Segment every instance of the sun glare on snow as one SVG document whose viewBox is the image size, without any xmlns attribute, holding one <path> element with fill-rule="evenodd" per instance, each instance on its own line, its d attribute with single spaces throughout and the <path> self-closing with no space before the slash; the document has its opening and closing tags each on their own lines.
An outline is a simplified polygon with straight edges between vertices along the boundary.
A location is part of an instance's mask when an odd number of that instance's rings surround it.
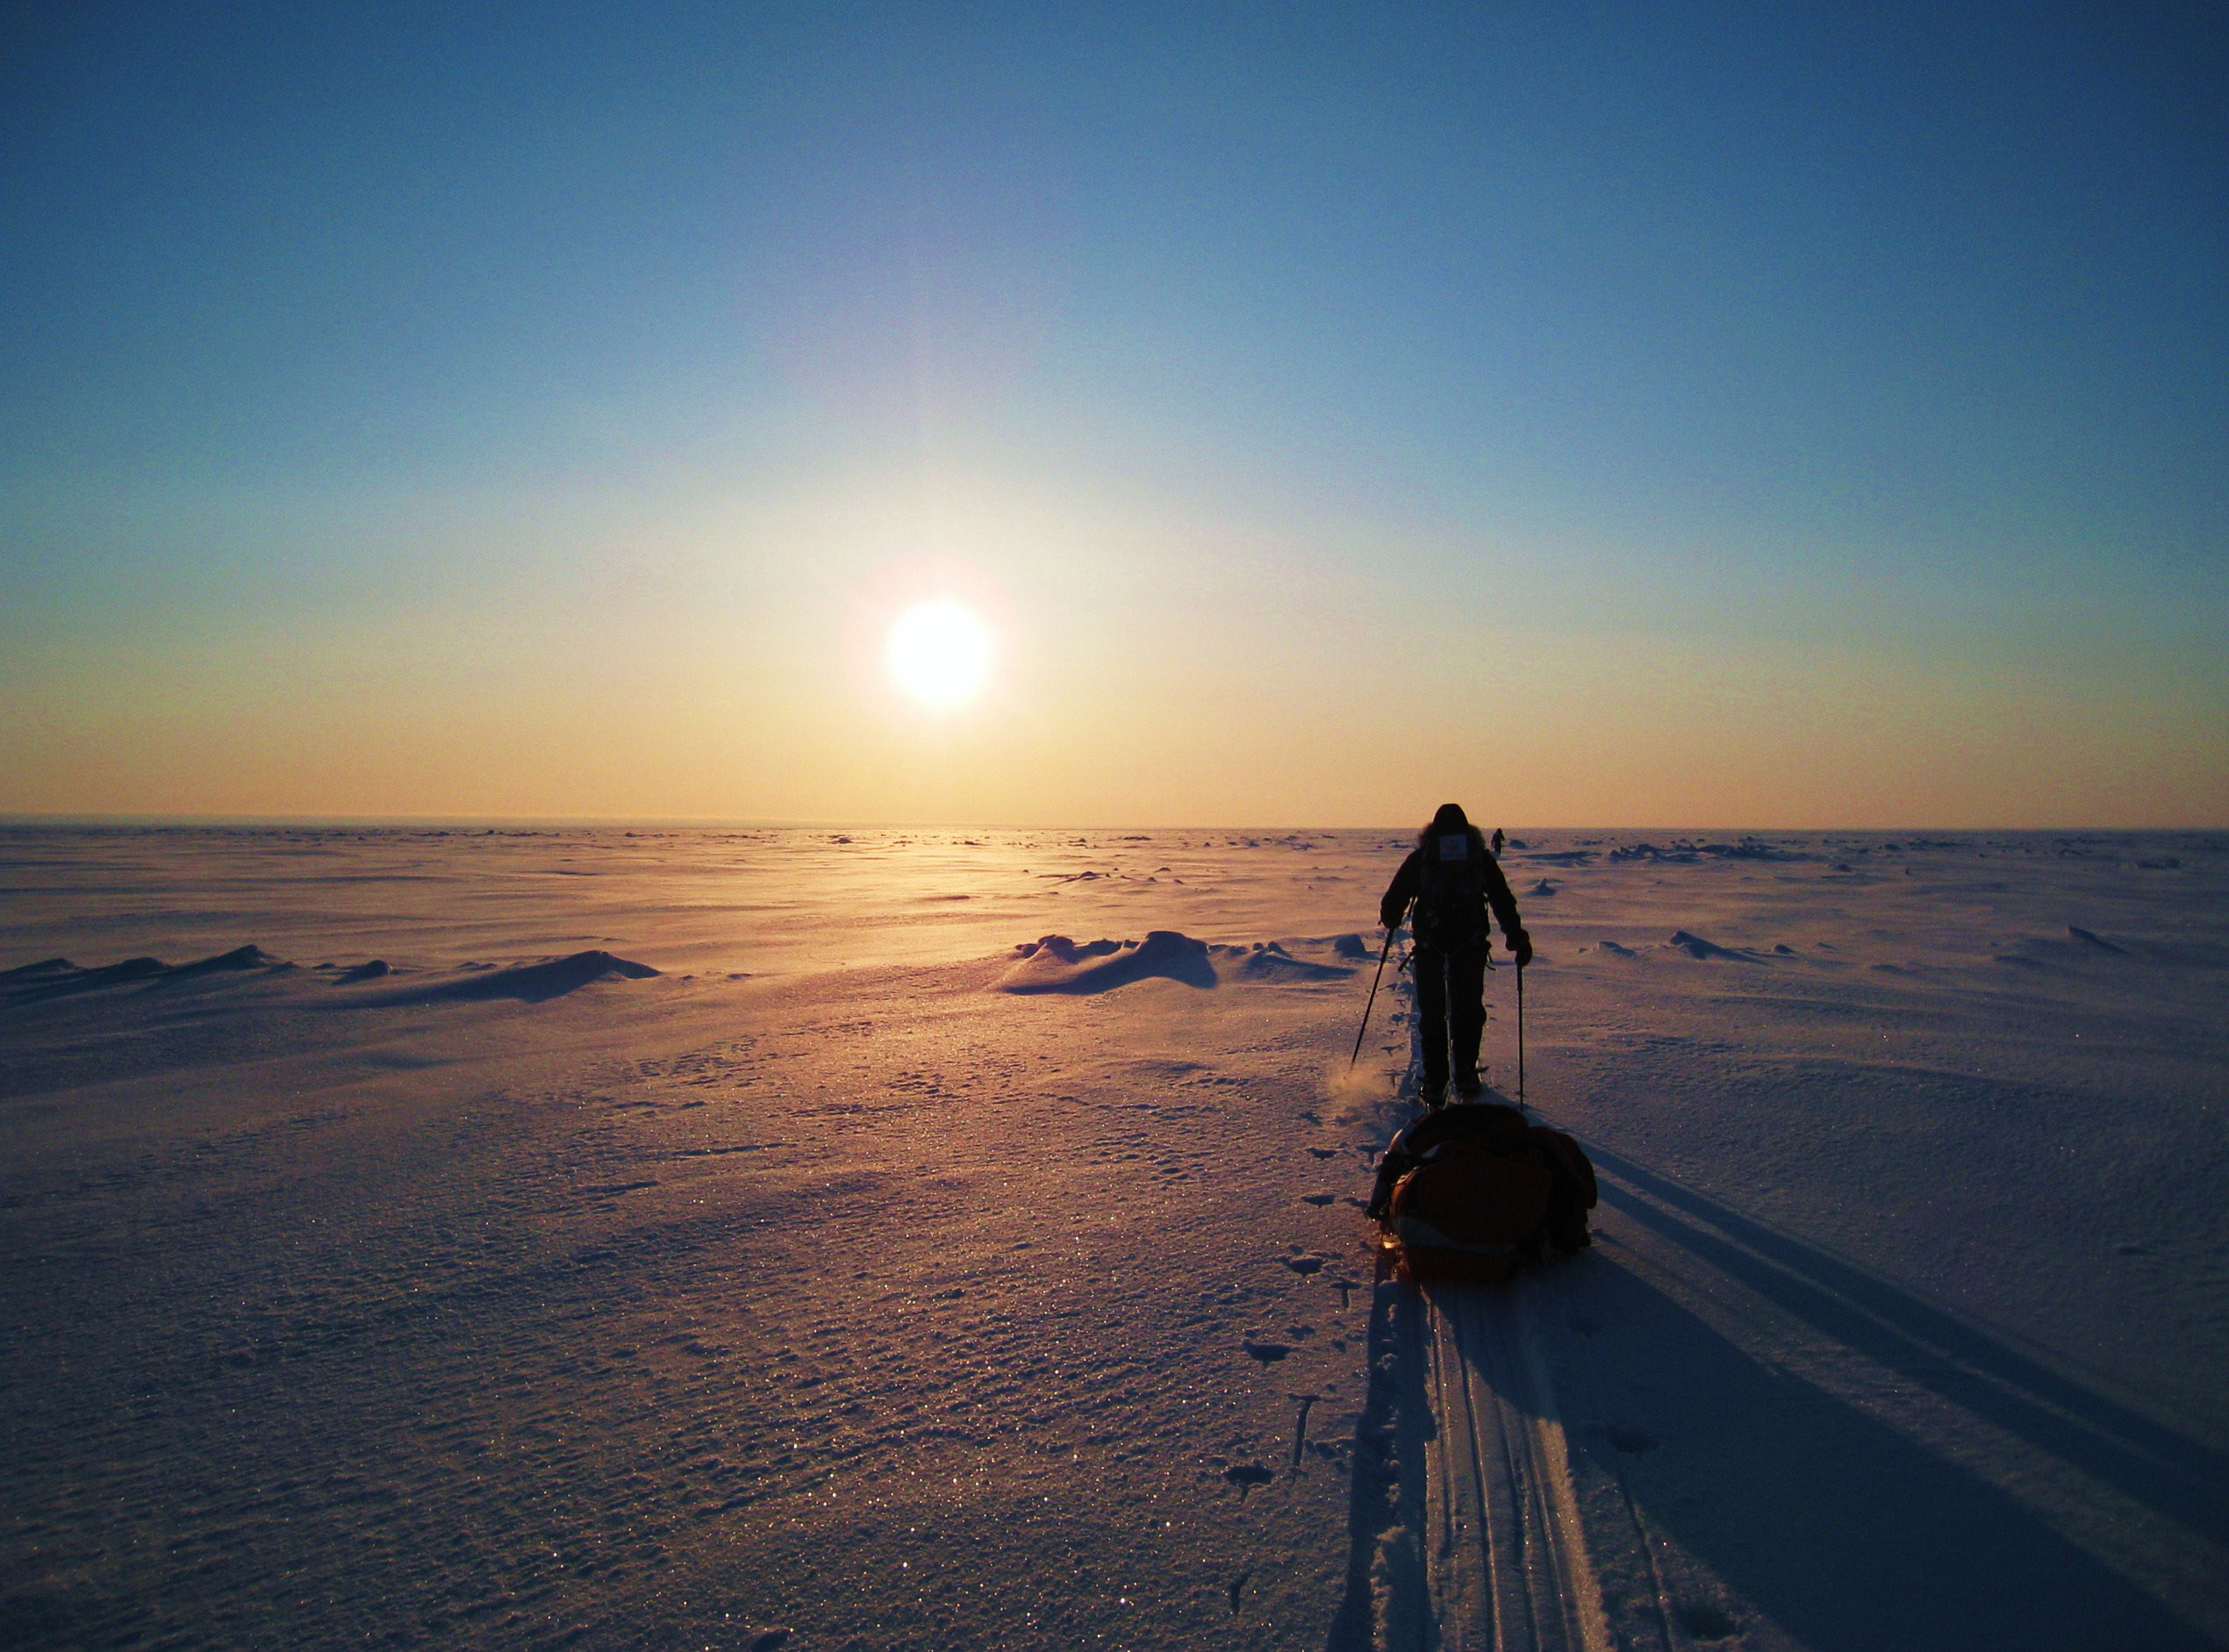
<svg viewBox="0 0 2229 1652">
<path fill-rule="evenodd" d="M 892 676 L 908 692 L 933 705 L 952 705 L 967 699 L 981 687 L 990 667 L 991 645 L 989 633 L 976 617 L 950 600 L 935 600 L 918 605 L 901 616 L 889 634 L 888 658 Z"/>
</svg>

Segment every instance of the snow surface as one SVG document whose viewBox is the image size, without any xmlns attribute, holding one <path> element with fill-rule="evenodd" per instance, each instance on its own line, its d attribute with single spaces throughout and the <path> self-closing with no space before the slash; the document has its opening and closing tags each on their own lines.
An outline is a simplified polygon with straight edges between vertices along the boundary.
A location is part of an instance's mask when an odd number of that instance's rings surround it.
<svg viewBox="0 0 2229 1652">
<path fill-rule="evenodd" d="M 1585 1141 L 1603 1174 L 1594 1250 L 1501 1291 L 1417 1292 L 1388 1275 L 1358 1212 L 1377 1151 L 1406 1115 L 1407 983 L 1390 967 L 1358 1075 L 1344 1071 L 1379 953 L 1369 923 L 1405 833 L 20 829 L 0 832 L 0 1645 L 967 1647 L 2094 1648 L 2229 1645 L 2228 837 L 1520 833 L 1504 858 L 1541 955 L 1526 976 L 1529 1100 Z M 1489 977 L 1493 1076 L 1514 1089 L 1513 973 Z"/>
</svg>

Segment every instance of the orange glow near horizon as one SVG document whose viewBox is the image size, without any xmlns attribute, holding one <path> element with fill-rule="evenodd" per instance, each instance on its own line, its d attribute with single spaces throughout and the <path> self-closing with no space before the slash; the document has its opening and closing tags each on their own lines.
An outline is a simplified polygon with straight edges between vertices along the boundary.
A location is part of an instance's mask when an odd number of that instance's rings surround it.
<svg viewBox="0 0 2229 1652">
<path fill-rule="evenodd" d="M 401 529 L 369 521 L 354 554 L 390 572 L 419 554 L 462 569 L 488 546 L 542 559 L 539 584 L 391 580 L 326 611 L 122 599 L 47 641 L 0 615 L 0 814 L 506 818 L 1275 827 L 1400 825 L 1453 797 L 1506 826 L 1687 829 L 2219 826 L 2229 795 L 2229 748 L 2199 649 L 2096 621 L 2038 666 L 2015 639 L 1960 653 L 1903 631 L 1881 602 L 1807 606 L 1785 588 L 1758 618 L 1670 583 L 1602 584 L 1509 540 L 1467 541 L 1498 606 L 1485 649 L 1474 597 L 1452 586 L 1420 603 L 1412 581 L 1287 526 L 950 468 L 931 479 L 864 470 L 784 495 L 706 504 L 657 490 L 544 498 L 499 533 L 483 513 Z"/>
</svg>

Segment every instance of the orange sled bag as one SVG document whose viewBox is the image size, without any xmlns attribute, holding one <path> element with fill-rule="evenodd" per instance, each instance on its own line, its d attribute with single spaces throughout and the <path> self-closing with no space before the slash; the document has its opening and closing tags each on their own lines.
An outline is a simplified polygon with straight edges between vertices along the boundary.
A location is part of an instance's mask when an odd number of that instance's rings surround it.
<svg viewBox="0 0 2229 1652">
<path fill-rule="evenodd" d="M 1566 1134 L 1533 1125 L 1514 1108 L 1488 1104 L 1444 1107 L 1414 1123 L 1388 1147 L 1372 1206 L 1412 1277 L 1506 1281 L 1528 1257 L 1574 1251 L 1590 1243 L 1585 1213 L 1597 1203 L 1593 1168 L 1576 1141 Z"/>
</svg>

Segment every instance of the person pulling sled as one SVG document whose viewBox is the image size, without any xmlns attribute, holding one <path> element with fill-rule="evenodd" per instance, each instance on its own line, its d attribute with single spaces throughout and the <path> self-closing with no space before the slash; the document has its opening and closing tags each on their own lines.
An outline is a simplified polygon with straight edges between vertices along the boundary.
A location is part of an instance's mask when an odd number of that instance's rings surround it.
<svg viewBox="0 0 2229 1652">
<path fill-rule="evenodd" d="M 1590 1244 L 1586 1214 L 1598 1201 L 1593 1167 L 1571 1135 L 1535 1124 L 1520 1107 L 1484 1102 L 1478 1059 L 1485 1018 L 1483 987 L 1490 943 L 1488 912 L 1499 923 L 1518 968 L 1521 1029 L 1523 972 L 1534 955 L 1513 896 L 1492 852 L 1458 805 L 1442 805 L 1395 876 L 1380 905 L 1388 940 L 1412 907 L 1412 953 L 1425 1112 L 1397 1134 L 1381 1159 L 1368 1212 L 1408 1278 L 1506 1281 L 1525 1260 L 1573 1253 Z M 1462 1106 L 1444 1106 L 1451 1076 Z"/>
<path fill-rule="evenodd" d="M 1396 873 L 1380 901 L 1380 922 L 1391 935 L 1411 909 L 1412 962 L 1423 1067 L 1422 1098 L 1429 1109 L 1444 1104 L 1451 1074 L 1457 1095 L 1466 1102 L 1475 1100 L 1483 1089 L 1477 1064 L 1486 1016 L 1482 994 L 1490 945 L 1489 908 L 1521 972 L 1532 959 L 1532 948 L 1508 883 L 1481 834 L 1457 804 L 1441 805 Z"/>
</svg>

